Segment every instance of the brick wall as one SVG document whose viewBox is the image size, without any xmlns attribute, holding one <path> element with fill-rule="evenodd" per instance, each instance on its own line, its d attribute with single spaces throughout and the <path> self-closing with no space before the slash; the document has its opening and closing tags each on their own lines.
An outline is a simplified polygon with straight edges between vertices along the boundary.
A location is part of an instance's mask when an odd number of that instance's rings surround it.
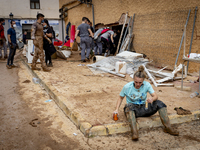
<svg viewBox="0 0 200 150">
<path fill-rule="evenodd" d="M 125 0 L 93 0 L 94 8 L 95 20 L 95 24 L 100 23 L 108 24 L 118 21 L 122 13 L 128 12 L 129 16 L 132 16 L 135 12 L 136 16 L 135 18 L 134 35 L 135 33 L 134 42 L 134 47 L 136 51 L 140 53 L 144 53 L 158 66 L 169 66 L 172 70 L 173 68 L 180 43 L 184 25 L 186 20 L 189 9 L 190 8 L 192 9 L 187 29 L 187 41 L 186 48 L 187 52 L 189 51 L 191 35 L 192 28 L 194 16 L 194 9 L 197 5 L 200 9 L 200 0 L 194 0 L 190 1 L 186 0 Z M 81 18 L 85 16 L 92 20 L 92 9 L 90 5 L 88 8 L 86 4 L 82 4 L 68 11 L 68 16 L 65 20 L 67 24 L 70 20 L 70 22 L 77 26 L 81 23 Z M 199 19 L 200 15 L 200 12 L 197 12 L 197 17 L 195 26 L 193 43 L 192 48 L 192 52 L 200 53 L 200 23 Z M 189 72 L 197 72 L 200 66 L 199 64 L 195 63 L 190 63 Z M 64 4 L 72 0 L 60 0 L 60 7 Z M 182 62 L 182 55 L 183 49 L 182 49 L 179 57 L 178 64 Z M 67 6 L 69 8 L 78 4 L 78 2 L 76 2 Z"/>
</svg>

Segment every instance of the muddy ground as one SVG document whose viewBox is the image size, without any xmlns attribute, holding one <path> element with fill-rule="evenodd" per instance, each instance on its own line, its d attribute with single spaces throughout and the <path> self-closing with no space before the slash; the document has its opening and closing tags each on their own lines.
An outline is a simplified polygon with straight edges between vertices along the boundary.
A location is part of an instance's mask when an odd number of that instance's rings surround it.
<svg viewBox="0 0 200 150">
<path fill-rule="evenodd" d="M 0 147 L 1 150 L 58 150 L 85 150 L 89 149 L 92 150 L 96 149 L 103 150 L 122 150 L 141 149 L 145 150 L 152 149 L 187 149 L 189 150 L 194 149 L 198 150 L 200 146 L 200 121 L 196 121 L 174 126 L 180 131 L 180 136 L 177 137 L 171 136 L 163 132 L 161 128 L 155 128 L 147 130 L 140 130 L 139 134 L 140 138 L 138 142 L 132 142 L 130 133 L 116 135 L 105 137 L 85 138 L 81 132 L 76 127 L 62 112 L 53 101 L 49 102 L 44 102 L 50 99 L 47 93 L 39 85 L 32 82 L 32 77 L 20 62 L 17 64 L 21 67 L 10 70 L 6 70 L 5 63 L 0 62 L 0 68 L 1 72 L 0 77 L 1 78 L 0 83 L 1 87 L 0 94 Z M 39 119 L 34 121 L 36 128 L 29 124 L 34 119 Z"/>
<path fill-rule="evenodd" d="M 104 74 L 94 75 L 87 66 L 88 63 L 83 64 L 86 66 L 77 66 L 82 62 L 72 62 L 62 61 L 58 59 L 53 61 L 54 66 L 50 73 L 39 71 L 35 71 L 39 76 L 50 88 L 55 94 L 59 96 L 69 109 L 80 113 L 83 118 L 92 125 L 114 123 L 112 118 L 112 114 L 115 109 L 117 100 L 120 92 L 125 84 L 133 80 L 127 74 L 126 78 L 122 78 L 112 75 L 108 74 Z M 200 101 L 198 97 L 190 98 L 190 94 L 195 91 L 198 91 L 198 83 L 188 83 L 187 79 L 188 80 L 194 80 L 198 78 L 191 76 L 184 80 L 184 85 L 192 87 L 192 91 L 180 91 L 173 87 L 155 87 L 152 85 L 160 100 L 167 104 L 168 108 L 168 114 L 177 113 L 174 109 L 176 107 L 181 107 L 185 109 L 191 110 L 196 110 L 200 108 Z M 125 98 L 119 110 L 119 122 L 125 122 L 126 120 L 123 112 L 123 108 L 126 102 Z M 182 83 L 179 81 L 175 81 L 173 85 L 179 85 Z M 75 55 L 75 57 L 80 57 L 79 55 Z M 172 81 L 168 83 L 173 83 Z M 71 56 L 74 57 L 74 55 Z"/>
</svg>

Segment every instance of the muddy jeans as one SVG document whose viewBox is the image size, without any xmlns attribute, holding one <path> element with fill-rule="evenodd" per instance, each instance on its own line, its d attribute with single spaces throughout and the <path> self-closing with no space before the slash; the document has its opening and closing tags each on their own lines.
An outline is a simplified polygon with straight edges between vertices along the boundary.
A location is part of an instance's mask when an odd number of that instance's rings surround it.
<svg viewBox="0 0 200 150">
<path fill-rule="evenodd" d="M 86 58 L 89 58 L 90 53 L 91 49 L 91 46 L 92 40 L 89 36 L 87 37 L 81 37 L 80 43 L 81 51 L 81 60 L 85 60 L 85 49 L 86 51 Z"/>
<path fill-rule="evenodd" d="M 43 37 L 39 36 L 36 36 L 36 38 L 33 42 L 34 46 L 35 46 L 35 50 L 34 55 L 32 62 L 32 67 L 36 67 L 36 63 L 39 58 L 40 60 L 42 69 L 43 68 L 47 67 L 46 66 L 46 64 L 44 58 L 43 43 Z"/>
<path fill-rule="evenodd" d="M 148 103 L 148 108 L 149 109 L 145 110 L 145 104 L 143 104 L 139 105 L 130 103 L 125 105 L 124 110 L 125 116 L 126 114 L 126 112 L 133 111 L 135 112 L 136 119 L 138 117 L 148 117 L 154 114 L 160 109 L 164 107 L 168 107 L 162 102 L 163 101 L 157 100 L 155 101 L 151 104 L 152 103 Z"/>
<path fill-rule="evenodd" d="M 7 65 L 13 65 L 13 61 L 14 61 L 14 56 L 16 52 L 16 44 L 12 43 L 12 46 L 10 44 L 7 45 L 9 46 L 9 51 L 11 51 L 9 52 L 9 56 L 7 60 Z M 11 47 L 12 47 L 12 48 Z"/>
<path fill-rule="evenodd" d="M 99 48 L 99 55 L 102 55 L 102 45 L 101 41 L 99 42 L 96 41 L 94 51 L 95 49 L 95 55 L 97 55 L 98 54 L 98 50 Z"/>
<path fill-rule="evenodd" d="M 2 48 L 4 51 L 4 58 L 7 54 L 7 48 L 6 41 L 3 41 L 3 45 L 1 46 L 0 44 L 0 58 L 2 55 Z"/>
</svg>

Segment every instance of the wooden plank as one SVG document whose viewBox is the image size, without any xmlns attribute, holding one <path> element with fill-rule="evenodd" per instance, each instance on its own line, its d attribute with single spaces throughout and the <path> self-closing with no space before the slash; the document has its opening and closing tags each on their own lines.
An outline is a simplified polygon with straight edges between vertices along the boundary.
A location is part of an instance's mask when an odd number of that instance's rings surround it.
<svg viewBox="0 0 200 150">
<path fill-rule="evenodd" d="M 164 77 L 165 80 L 164 81 L 162 80 L 164 79 L 156 80 L 156 82 L 160 83 L 168 81 L 172 80 L 171 81 L 177 80 L 181 80 L 182 78 L 182 77 L 169 78 L 167 76 L 165 79 Z M 186 77 L 183 78 L 184 80 L 185 78 Z M 168 79 L 167 81 L 167 77 Z"/>
<path fill-rule="evenodd" d="M 128 43 L 127 44 L 127 48 L 124 50 L 127 51 L 128 49 L 128 45 L 132 39 L 133 38 L 132 34 L 131 36 L 129 35 Z"/>
<path fill-rule="evenodd" d="M 163 68 L 157 71 L 157 72 L 161 72 L 163 70 L 169 66 L 167 66 Z"/>
<path fill-rule="evenodd" d="M 165 77 L 169 77 L 174 78 L 174 75 L 179 71 L 182 69 L 182 64 L 179 65 L 179 66 L 175 68 L 175 70 L 171 73 L 165 73 L 158 71 L 156 71 L 148 69 L 148 71 L 154 73 L 156 77 L 157 76 L 161 77 L 161 76 Z M 162 70 L 162 69 L 161 68 L 161 70 Z"/>
<path fill-rule="evenodd" d="M 126 17 L 123 25 L 120 37 L 118 44 L 117 49 L 115 53 L 115 55 L 118 53 L 120 44 L 121 44 L 121 39 L 123 34 L 124 28 L 126 23 L 127 17 L 128 14 L 126 12 Z"/>
<path fill-rule="evenodd" d="M 158 87 L 174 87 L 174 84 L 157 84 Z"/>
<path fill-rule="evenodd" d="M 125 40 L 122 44 L 121 48 L 119 52 L 120 53 L 124 51 L 125 51 L 126 47 L 127 48 L 129 40 L 130 39 L 129 34 L 128 34 L 125 39 Z"/>
<path fill-rule="evenodd" d="M 157 87 L 157 83 L 156 82 L 152 76 L 149 72 L 147 68 L 146 69 L 145 65 L 143 65 L 144 69 L 144 70 L 147 74 L 150 79 L 153 83 L 155 87 Z"/>
<path fill-rule="evenodd" d="M 125 75 L 118 73 L 117 73 L 113 71 L 108 70 L 104 68 L 96 67 L 92 67 L 92 68 L 101 70 L 102 71 L 115 75 L 122 77 L 125 77 Z"/>
<path fill-rule="evenodd" d="M 179 72 L 182 68 L 182 64 L 181 63 L 178 67 L 177 66 L 173 72 L 172 71 L 173 76 Z"/>
<path fill-rule="evenodd" d="M 173 79 L 173 75 L 170 73 L 157 72 L 157 71 L 147 69 L 149 70 L 147 71 L 154 73 L 156 75 L 157 74 L 167 77 L 172 77 Z"/>
<path fill-rule="evenodd" d="M 165 78 L 158 80 L 155 81 L 159 83 L 160 83 L 170 80 L 174 79 L 170 77 L 165 77 Z"/>
</svg>

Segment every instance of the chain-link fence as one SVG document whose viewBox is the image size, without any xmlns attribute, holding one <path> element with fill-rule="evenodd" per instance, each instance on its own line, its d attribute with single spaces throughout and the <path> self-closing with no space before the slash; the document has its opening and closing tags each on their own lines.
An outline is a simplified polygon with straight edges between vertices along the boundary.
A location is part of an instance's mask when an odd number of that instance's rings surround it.
<svg viewBox="0 0 200 150">
<path fill-rule="evenodd" d="M 134 36 L 133 43 L 133 50 L 134 50 L 139 53 L 143 53 L 147 55 L 151 60 L 153 60 L 154 65 L 159 66 L 169 66 L 169 68 L 173 69 L 179 48 L 181 40 L 183 34 L 184 26 L 186 22 L 189 10 L 190 9 L 192 10 L 191 11 L 187 27 L 187 35 L 186 52 L 188 53 L 189 52 L 189 48 L 192 31 L 194 16 L 194 12 L 195 8 L 189 8 L 185 9 L 168 12 L 164 11 L 159 13 L 149 14 L 136 14 L 135 16 L 133 32 Z M 181 62 L 183 54 L 183 45 L 182 43 L 182 48 L 179 56 L 178 63 L 178 64 Z M 196 21 L 198 22 L 198 15 Z"/>
</svg>

